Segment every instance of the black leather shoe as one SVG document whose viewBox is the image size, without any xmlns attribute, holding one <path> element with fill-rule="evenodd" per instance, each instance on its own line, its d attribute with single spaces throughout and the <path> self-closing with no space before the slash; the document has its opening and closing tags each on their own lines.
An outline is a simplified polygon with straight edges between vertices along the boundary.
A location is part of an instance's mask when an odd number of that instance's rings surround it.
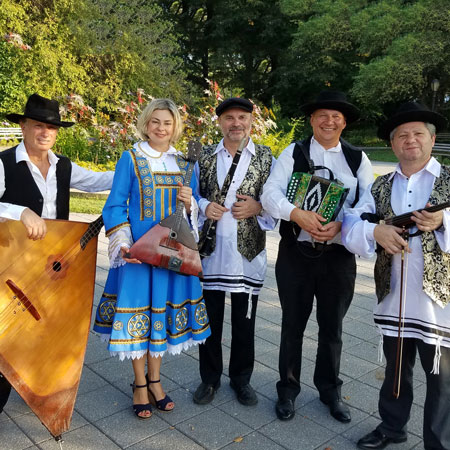
<svg viewBox="0 0 450 450">
<path fill-rule="evenodd" d="M 399 438 L 392 438 L 385 435 L 377 429 L 376 429 L 365 436 L 358 441 L 357 447 L 361 449 L 382 449 L 386 447 L 389 443 L 395 443 L 395 444 L 404 442 L 408 439 L 406 436 Z"/>
<path fill-rule="evenodd" d="M 238 401 L 242 404 L 246 406 L 252 406 L 258 404 L 258 399 L 254 390 L 250 384 L 242 385 L 237 385 L 230 380 L 230 385 L 236 393 Z"/>
<path fill-rule="evenodd" d="M 201 382 L 193 396 L 194 403 L 203 405 L 211 402 L 214 398 L 217 391 L 220 386 L 220 382 L 216 385 L 208 384 Z"/>
<path fill-rule="evenodd" d="M 321 399 L 322 403 L 326 404 L 329 408 L 331 416 L 337 420 L 343 423 L 347 423 L 351 421 L 351 416 L 350 411 L 347 405 L 340 399 L 333 400 L 329 402 L 325 402 L 325 401 Z"/>
<path fill-rule="evenodd" d="M 276 404 L 275 409 L 277 417 L 281 420 L 285 421 L 290 420 L 295 416 L 294 401 L 290 399 L 285 400 L 281 400 L 279 399 Z"/>
</svg>

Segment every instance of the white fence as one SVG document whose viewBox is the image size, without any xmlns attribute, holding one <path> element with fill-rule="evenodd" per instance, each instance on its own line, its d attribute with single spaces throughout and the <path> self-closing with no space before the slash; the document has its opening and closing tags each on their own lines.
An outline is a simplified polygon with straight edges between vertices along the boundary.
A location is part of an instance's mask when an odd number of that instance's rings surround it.
<svg viewBox="0 0 450 450">
<path fill-rule="evenodd" d="M 20 128 L 14 127 L 1 127 L 0 130 L 0 140 L 4 140 L 21 139 L 22 137 L 22 132 Z"/>
</svg>

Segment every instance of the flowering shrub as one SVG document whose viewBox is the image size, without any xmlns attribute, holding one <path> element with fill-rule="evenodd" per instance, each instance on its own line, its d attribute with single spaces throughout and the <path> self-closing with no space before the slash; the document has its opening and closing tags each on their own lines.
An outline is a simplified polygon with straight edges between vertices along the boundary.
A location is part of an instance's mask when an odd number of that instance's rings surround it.
<svg viewBox="0 0 450 450">
<path fill-rule="evenodd" d="M 140 89 L 135 93 L 129 93 L 129 100 L 122 100 L 114 112 L 110 114 L 102 111 L 97 111 L 85 103 L 82 97 L 76 94 L 71 94 L 62 99 L 60 112 L 63 120 L 75 122 L 75 126 L 66 129 L 59 133 L 55 147 L 57 152 L 61 153 L 76 161 L 90 162 L 109 166 L 117 161 L 123 151 L 131 147 L 138 139 L 136 129 L 137 120 L 143 108 L 153 98 Z M 176 147 L 183 151 L 187 148 L 187 142 L 193 139 L 198 139 L 203 144 L 209 144 L 218 143 L 222 137 L 215 110 L 218 105 L 224 98 L 217 83 L 213 81 L 208 81 L 209 89 L 205 90 L 205 96 L 200 103 L 197 113 L 190 111 L 187 105 L 181 105 L 179 109 L 185 128 L 183 135 Z M 254 104 L 252 135 L 252 139 L 261 144 L 269 145 L 276 155 L 291 142 L 296 125 L 292 126 L 291 132 L 276 131 L 277 127 L 273 111 L 265 107 Z"/>
</svg>

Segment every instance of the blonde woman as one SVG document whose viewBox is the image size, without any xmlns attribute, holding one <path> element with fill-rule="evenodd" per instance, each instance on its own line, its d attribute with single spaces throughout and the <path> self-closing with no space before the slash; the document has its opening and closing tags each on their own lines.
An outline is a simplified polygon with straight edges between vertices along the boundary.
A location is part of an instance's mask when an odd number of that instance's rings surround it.
<svg viewBox="0 0 450 450">
<path fill-rule="evenodd" d="M 150 403 L 165 413 L 173 409 L 174 403 L 165 393 L 160 382 L 160 372 L 161 358 L 165 352 L 178 353 L 192 345 L 204 342 L 210 334 L 210 330 L 199 279 L 149 265 L 125 256 L 132 244 L 151 228 L 175 211 L 177 202 L 183 202 L 187 214 L 195 215 L 196 203 L 191 195 L 196 182 L 194 176 L 190 186 L 182 186 L 188 164 L 173 146 L 181 135 L 182 129 L 181 119 L 176 105 L 170 99 L 154 99 L 145 108 L 138 120 L 137 129 L 142 140 L 136 143 L 131 150 L 124 152 L 117 165 L 112 190 L 103 210 L 106 232 L 109 239 L 109 254 L 111 266 L 104 293 L 98 306 L 94 330 L 109 340 L 108 347 L 112 355 L 131 359 L 135 377 L 133 385 L 133 409 L 138 419 L 147 419 L 152 415 Z M 146 362 L 148 366 L 148 375 L 146 375 Z"/>
</svg>

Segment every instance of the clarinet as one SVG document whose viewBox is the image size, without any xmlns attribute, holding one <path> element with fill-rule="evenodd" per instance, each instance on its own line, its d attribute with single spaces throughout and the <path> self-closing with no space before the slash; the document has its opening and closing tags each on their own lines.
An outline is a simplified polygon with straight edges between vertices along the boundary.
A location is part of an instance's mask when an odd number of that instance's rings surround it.
<svg viewBox="0 0 450 450">
<path fill-rule="evenodd" d="M 208 256 L 214 251 L 217 221 L 212 219 L 208 219 L 203 226 L 207 229 L 202 233 L 202 237 L 199 243 L 199 253 L 201 258 Z M 233 177 L 240 158 L 240 156 L 248 140 L 248 137 L 244 137 L 241 141 L 228 173 L 224 181 L 224 183 L 217 199 L 216 198 L 218 204 L 223 205 L 225 201 L 227 193 Z"/>
</svg>

